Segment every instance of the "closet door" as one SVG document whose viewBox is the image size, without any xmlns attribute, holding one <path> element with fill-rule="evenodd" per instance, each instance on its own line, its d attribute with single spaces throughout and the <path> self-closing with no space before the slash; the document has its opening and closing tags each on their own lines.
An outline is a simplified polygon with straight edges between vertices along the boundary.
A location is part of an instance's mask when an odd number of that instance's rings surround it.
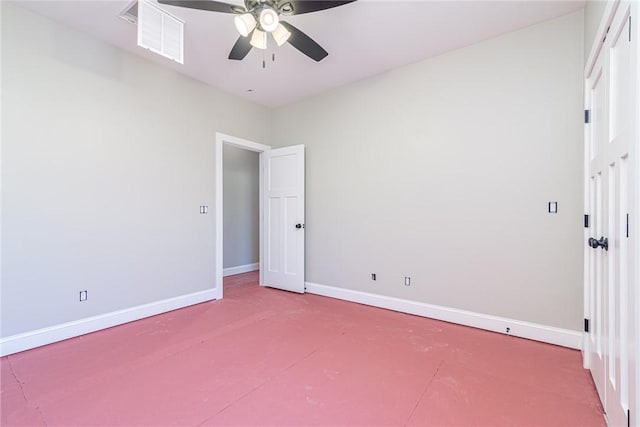
<svg viewBox="0 0 640 427">
<path fill-rule="evenodd" d="M 638 334 L 636 319 L 638 307 L 638 256 L 635 250 L 637 243 L 630 222 L 637 204 L 634 197 L 638 192 L 637 157 L 637 44 L 632 16 L 638 6 L 629 2 L 618 2 L 615 6 L 610 24 L 594 66 L 587 79 L 585 96 L 590 112 L 590 122 L 587 126 L 586 148 L 587 156 L 587 205 L 591 220 L 586 237 L 588 246 L 585 257 L 586 269 L 585 291 L 587 298 L 586 313 L 591 322 L 584 352 L 588 354 L 585 365 L 590 369 L 610 426 L 636 425 L 630 418 L 631 409 L 636 407 L 638 387 L 637 367 L 638 353 L 636 341 Z"/>
</svg>

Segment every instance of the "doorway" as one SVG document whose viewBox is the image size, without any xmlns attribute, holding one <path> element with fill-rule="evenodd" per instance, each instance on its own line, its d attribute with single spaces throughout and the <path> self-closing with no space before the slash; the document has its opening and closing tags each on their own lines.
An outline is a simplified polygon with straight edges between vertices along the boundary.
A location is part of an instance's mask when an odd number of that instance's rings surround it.
<svg viewBox="0 0 640 427">
<path fill-rule="evenodd" d="M 259 270 L 259 153 L 237 147 L 223 144 L 223 277 Z"/>
<path fill-rule="evenodd" d="M 224 225 L 223 221 L 224 205 L 224 146 L 231 146 L 254 152 L 259 154 L 269 150 L 271 147 L 266 145 L 220 133 L 216 133 L 215 161 L 216 187 L 215 202 L 215 227 L 216 231 L 215 254 L 215 276 L 216 299 L 223 299 L 224 260 L 223 258 L 224 242 Z M 262 174 L 258 173 L 259 187 L 258 203 L 259 217 L 262 218 L 262 211 L 263 207 L 262 198 Z M 262 233 L 258 231 L 259 241 L 258 245 L 259 249 L 259 257 L 260 283 L 263 283 L 262 260 Z M 262 170 L 262 157 L 260 156 L 258 162 L 258 171 Z"/>
<path fill-rule="evenodd" d="M 226 144 L 259 153 L 259 274 L 260 285 L 299 293 L 305 293 L 305 149 L 303 144 L 273 149 L 269 146 L 219 133 L 216 133 L 215 175 L 216 179 L 215 212 L 215 233 L 216 237 L 215 274 L 216 299 L 223 299 L 223 226 L 224 202 L 223 167 L 224 145 Z"/>
</svg>

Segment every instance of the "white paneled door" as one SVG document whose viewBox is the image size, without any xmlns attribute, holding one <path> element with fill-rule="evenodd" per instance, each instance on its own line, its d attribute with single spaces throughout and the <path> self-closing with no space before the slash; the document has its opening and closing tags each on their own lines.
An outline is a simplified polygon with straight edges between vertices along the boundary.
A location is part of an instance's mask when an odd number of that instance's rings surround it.
<svg viewBox="0 0 640 427">
<path fill-rule="evenodd" d="M 603 400 L 605 393 L 605 357 L 604 353 L 605 339 L 605 318 L 606 264 L 605 257 L 607 252 L 603 246 L 593 244 L 595 238 L 598 243 L 603 237 L 602 244 L 606 241 L 604 228 L 607 204 L 603 200 L 606 195 L 602 193 L 607 187 L 604 181 L 607 177 L 607 171 L 604 150 L 606 146 L 608 117 L 607 110 L 607 83 L 606 68 L 604 64 L 604 55 L 600 55 L 596 63 L 591 77 L 587 82 L 587 92 L 590 96 L 591 107 L 588 111 L 590 123 L 589 128 L 590 134 L 588 140 L 588 198 L 589 226 L 587 237 L 588 248 L 585 261 L 588 265 L 587 282 L 589 296 L 588 317 L 589 324 L 588 345 L 591 372 L 598 392 Z"/>
<path fill-rule="evenodd" d="M 636 6 L 630 2 L 611 3 L 615 9 L 610 9 L 611 21 L 592 68 L 587 73 L 585 97 L 589 118 L 586 130 L 586 201 L 589 220 L 585 235 L 587 249 L 585 253 L 586 272 L 585 283 L 586 302 L 585 310 L 589 325 L 585 346 L 585 364 L 591 371 L 610 426 L 624 426 L 636 424 L 630 420 L 631 409 L 636 407 L 638 387 L 636 368 L 638 352 L 635 344 L 637 303 L 637 255 L 634 249 L 635 237 L 630 234 L 630 221 L 633 216 L 634 196 L 637 192 L 636 158 L 637 154 L 636 111 L 636 55 L 637 43 L 633 37 L 632 16 Z"/>
<path fill-rule="evenodd" d="M 264 170 L 263 181 L 264 188 L 263 195 L 264 230 L 263 237 L 263 285 L 289 291 L 303 293 L 305 289 L 304 282 L 304 248 L 305 236 L 304 209 L 304 145 L 299 145 L 266 151 L 262 154 Z"/>
</svg>

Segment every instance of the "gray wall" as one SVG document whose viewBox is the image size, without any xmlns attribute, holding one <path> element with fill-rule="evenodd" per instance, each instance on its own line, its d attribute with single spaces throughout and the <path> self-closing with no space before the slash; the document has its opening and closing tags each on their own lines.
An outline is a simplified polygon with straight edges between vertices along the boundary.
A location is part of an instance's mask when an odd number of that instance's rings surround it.
<svg viewBox="0 0 640 427">
<path fill-rule="evenodd" d="M 224 197 L 223 206 L 223 260 L 224 268 L 235 267 L 259 262 L 259 157 L 258 153 L 224 144 L 223 151 L 223 193 Z"/>
<path fill-rule="evenodd" d="M 274 141 L 283 146 L 304 142 L 307 154 L 306 163 L 306 277 L 307 281 L 577 330 L 582 326 L 582 117 L 583 11 L 572 14 L 383 74 L 277 110 Z M 559 202 L 559 214 L 547 214 L 548 201 Z M 413 278 L 411 287 L 403 286 L 404 275 Z M 370 281 L 371 272 L 377 272 L 378 281 Z"/>
<path fill-rule="evenodd" d="M 214 284 L 214 152 L 216 131 L 268 143 L 271 130 L 269 110 L 214 89 L 15 6 L 2 1 L 2 337 L 211 288 Z M 79 304 L 78 291 L 88 289 L 89 300 Z M 210 215 L 199 215 L 199 205 L 210 205 Z"/>
</svg>

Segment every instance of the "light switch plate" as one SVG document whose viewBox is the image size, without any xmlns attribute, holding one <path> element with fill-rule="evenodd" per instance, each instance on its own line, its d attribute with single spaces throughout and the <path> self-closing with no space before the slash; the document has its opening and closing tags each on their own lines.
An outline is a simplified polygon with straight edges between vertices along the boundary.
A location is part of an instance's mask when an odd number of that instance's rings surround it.
<svg viewBox="0 0 640 427">
<path fill-rule="evenodd" d="M 549 202 L 548 205 L 548 212 L 551 213 L 557 213 L 558 211 L 558 203 L 556 202 Z"/>
</svg>

